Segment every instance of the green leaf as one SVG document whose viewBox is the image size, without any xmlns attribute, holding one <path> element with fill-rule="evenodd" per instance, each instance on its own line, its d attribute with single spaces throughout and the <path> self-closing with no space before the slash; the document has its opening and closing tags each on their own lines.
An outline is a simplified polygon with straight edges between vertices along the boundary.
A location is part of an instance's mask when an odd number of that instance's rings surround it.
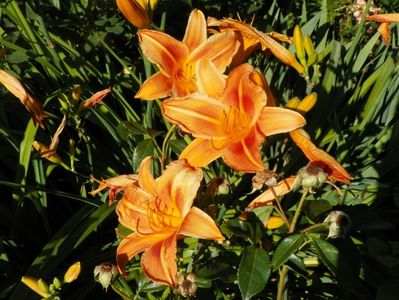
<svg viewBox="0 0 399 300">
<path fill-rule="evenodd" d="M 303 234 L 297 234 L 286 237 L 282 240 L 277 247 L 273 256 L 272 260 L 273 270 L 275 270 L 282 266 L 288 259 L 290 255 L 294 253 L 303 244 L 305 237 Z"/>
<path fill-rule="evenodd" d="M 245 248 L 244 249 L 238 272 L 238 282 L 241 293 L 243 299 L 249 299 L 258 293 L 263 290 L 269 278 L 271 271 L 271 267 L 269 255 L 267 251 L 256 247 L 252 245 Z"/>
<path fill-rule="evenodd" d="M 141 162 L 145 157 L 153 155 L 154 151 L 154 147 L 153 142 L 151 139 L 144 139 L 144 140 L 140 142 L 137 146 L 134 151 L 133 158 L 133 166 L 134 170 L 137 170 Z"/>
<path fill-rule="evenodd" d="M 355 61 L 352 69 L 353 73 L 356 73 L 360 71 L 371 53 L 373 48 L 375 44 L 378 40 L 380 35 L 377 31 L 374 35 L 367 43 L 362 49 L 359 53 Z"/>
<path fill-rule="evenodd" d="M 337 248 L 328 242 L 324 240 L 316 238 L 311 237 L 312 244 L 315 248 L 319 256 L 319 257 L 329 270 L 334 274 L 336 274 L 338 265 L 338 258 L 339 252 Z"/>
</svg>

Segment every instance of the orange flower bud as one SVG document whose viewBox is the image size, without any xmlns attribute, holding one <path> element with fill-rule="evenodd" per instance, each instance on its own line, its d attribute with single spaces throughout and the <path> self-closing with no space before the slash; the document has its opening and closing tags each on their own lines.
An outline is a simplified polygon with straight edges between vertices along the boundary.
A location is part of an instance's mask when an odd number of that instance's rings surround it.
<svg viewBox="0 0 399 300">
<path fill-rule="evenodd" d="M 272 216 L 268 219 L 267 226 L 266 224 L 267 229 L 276 229 L 280 227 L 284 224 L 284 220 L 279 216 Z"/>
<path fill-rule="evenodd" d="M 147 9 L 146 7 L 142 6 L 142 4 L 135 0 L 116 0 L 116 3 L 119 9 L 130 23 L 139 29 L 148 28 L 150 27 L 150 20 Z"/>
<path fill-rule="evenodd" d="M 23 283 L 31 289 L 36 293 L 41 296 L 41 297 L 46 298 L 50 296 L 50 293 L 45 291 L 41 288 L 39 286 L 39 280 L 35 278 L 26 276 L 24 276 L 21 278 L 21 282 Z"/>
<path fill-rule="evenodd" d="M 69 268 L 64 275 L 64 282 L 66 283 L 70 283 L 78 278 L 79 275 L 81 270 L 81 264 L 79 260 L 78 262 L 76 262 L 72 265 Z"/>
</svg>

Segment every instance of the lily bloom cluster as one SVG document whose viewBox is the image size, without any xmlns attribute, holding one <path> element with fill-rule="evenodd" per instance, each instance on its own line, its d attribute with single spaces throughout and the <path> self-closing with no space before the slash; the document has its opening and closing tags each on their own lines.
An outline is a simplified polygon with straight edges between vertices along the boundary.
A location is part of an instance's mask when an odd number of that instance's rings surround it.
<svg viewBox="0 0 399 300">
<path fill-rule="evenodd" d="M 147 157 L 142 161 L 137 175 L 124 175 L 103 181 L 93 195 L 106 188 L 110 188 L 110 204 L 119 191 L 125 191 L 116 208 L 120 224 L 132 231 L 129 235 L 123 237 L 117 249 L 117 265 L 120 273 L 126 274 L 125 266 L 137 253 L 144 252 L 141 258 L 141 266 L 147 277 L 156 282 L 176 287 L 178 270 L 176 262 L 177 240 L 186 236 L 215 240 L 224 239 L 213 219 L 199 209 L 192 206 L 203 176 L 201 168 L 220 158 L 233 169 L 240 172 L 254 173 L 265 170 L 260 148 L 267 136 L 292 132 L 294 141 L 308 149 L 310 145 L 314 146 L 306 156 L 326 169 L 337 162 L 327 154 L 319 161 L 313 154 L 316 147 L 298 131 L 306 122 L 300 109 L 277 107 L 264 75 L 252 65 L 244 62 L 253 50 L 269 51 L 286 64 L 294 68 L 302 76 L 305 70 L 292 54 L 277 41 L 291 42 L 291 38 L 275 33 L 266 34 L 257 30 L 250 24 L 231 19 L 216 20 L 211 18 L 207 22 L 201 10 L 194 10 L 190 15 L 182 42 L 165 33 L 149 29 L 147 18 L 137 33 L 143 55 L 158 67 L 159 71 L 147 79 L 134 97 L 149 101 L 167 97 L 161 104 L 162 115 L 170 122 L 178 126 L 183 132 L 191 134 L 194 138 L 182 152 L 178 160 L 171 163 L 159 178 L 155 179 L 150 171 L 151 158 Z M 119 7 L 131 23 L 134 15 L 127 13 L 127 8 L 121 6 L 122 1 L 117 1 Z M 332 179 L 340 179 L 333 168 L 329 174 Z M 213 36 L 207 37 L 208 27 L 212 27 Z M 350 175 L 346 173 L 343 183 L 350 179 Z"/>
</svg>

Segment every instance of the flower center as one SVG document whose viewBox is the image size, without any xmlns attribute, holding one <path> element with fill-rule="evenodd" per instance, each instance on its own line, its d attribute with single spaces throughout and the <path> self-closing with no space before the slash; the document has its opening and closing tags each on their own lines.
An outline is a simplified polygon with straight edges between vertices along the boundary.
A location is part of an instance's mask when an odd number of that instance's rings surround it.
<svg viewBox="0 0 399 300">
<path fill-rule="evenodd" d="M 159 231 L 163 230 L 168 227 L 176 228 L 181 225 L 182 220 L 179 209 L 174 205 L 169 206 L 159 198 L 156 198 L 156 200 L 148 205 L 147 213 L 149 221 L 151 228 L 155 231 Z"/>
</svg>

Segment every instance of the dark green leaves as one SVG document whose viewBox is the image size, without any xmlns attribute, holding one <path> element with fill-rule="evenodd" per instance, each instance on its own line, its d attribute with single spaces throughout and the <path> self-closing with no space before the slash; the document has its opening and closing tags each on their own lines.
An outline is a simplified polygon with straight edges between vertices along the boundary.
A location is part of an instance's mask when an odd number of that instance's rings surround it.
<svg viewBox="0 0 399 300">
<path fill-rule="evenodd" d="M 277 247 L 273 256 L 272 261 L 273 269 L 275 270 L 282 266 L 288 259 L 289 256 L 299 249 L 299 248 L 303 243 L 305 238 L 303 234 L 296 234 L 287 237 L 282 240 Z"/>
<path fill-rule="evenodd" d="M 256 247 L 252 245 L 244 248 L 238 272 L 238 277 L 239 285 L 241 293 L 243 299 L 249 299 L 258 293 L 263 290 L 269 278 L 271 271 L 271 267 L 269 255 L 267 251 Z"/>
</svg>

